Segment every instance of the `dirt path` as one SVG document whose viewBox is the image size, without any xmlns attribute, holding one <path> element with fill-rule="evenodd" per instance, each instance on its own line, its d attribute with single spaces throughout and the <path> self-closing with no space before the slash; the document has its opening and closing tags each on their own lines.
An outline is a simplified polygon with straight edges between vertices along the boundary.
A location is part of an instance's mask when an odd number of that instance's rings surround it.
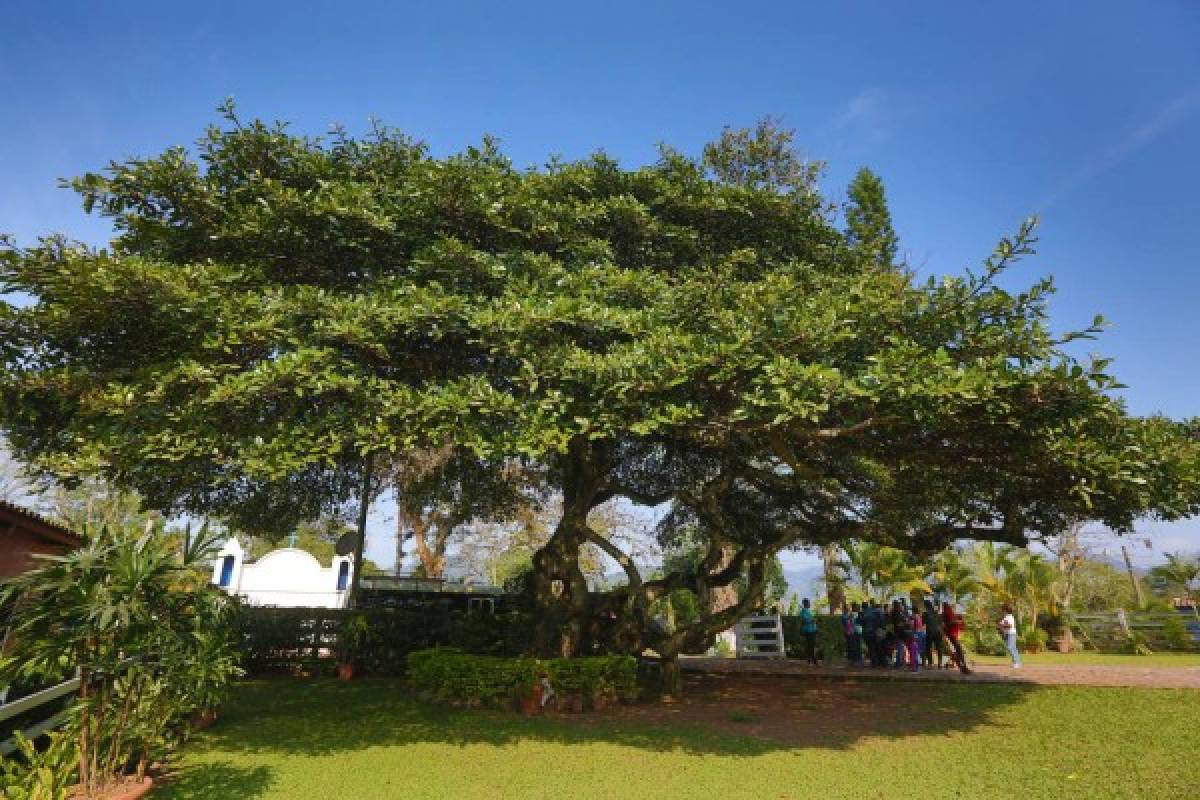
<svg viewBox="0 0 1200 800">
<path fill-rule="evenodd" d="M 953 670 L 923 670 L 916 674 L 907 670 L 851 668 L 843 665 L 811 667 L 797 660 L 757 660 L 686 658 L 681 661 L 684 670 L 714 674 L 731 673 L 770 675 L 802 675 L 833 680 L 875 680 L 917 682 L 993 682 L 1048 685 L 1077 685 L 1084 686 L 1200 689 L 1200 667 L 1073 666 L 1028 664 L 1017 671 L 1008 666 L 977 665 L 971 675 L 962 675 Z"/>
</svg>

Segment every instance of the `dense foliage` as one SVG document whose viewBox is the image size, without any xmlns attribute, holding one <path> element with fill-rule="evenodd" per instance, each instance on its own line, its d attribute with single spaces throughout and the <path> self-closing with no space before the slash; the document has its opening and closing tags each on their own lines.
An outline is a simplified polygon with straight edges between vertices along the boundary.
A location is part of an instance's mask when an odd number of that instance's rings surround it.
<svg viewBox="0 0 1200 800">
<path fill-rule="evenodd" d="M 479 655 L 516 656 L 528 651 L 533 625 L 529 615 L 517 613 L 484 614 L 452 611 L 432 606 L 424 609 L 350 611 L 327 609 L 301 609 L 244 607 L 239 615 L 240 644 L 246 671 L 252 674 L 304 672 L 331 672 L 335 662 L 354 664 L 360 674 L 382 676 L 404 675 L 409 653 L 441 646 Z"/>
<path fill-rule="evenodd" d="M 188 715 L 220 706 L 229 680 L 239 673 L 230 598 L 207 583 L 207 573 L 195 570 L 158 530 L 103 529 L 94 533 L 81 548 L 67 555 L 47 558 L 45 565 L 0 586 L 0 606 L 7 612 L 8 628 L 4 656 L 0 663 L 0 684 L 60 681 L 76 670 L 82 684 L 68 721 L 75 757 L 67 777 L 77 780 L 89 797 L 133 768 L 140 778 L 149 763 L 163 759 L 188 730 Z"/>
<path fill-rule="evenodd" d="M 439 648 L 411 653 L 408 657 L 409 682 L 415 688 L 440 699 L 474 705 L 493 705 L 510 703 L 518 694 L 529 694 L 544 679 L 555 692 L 562 696 L 579 695 L 586 697 L 603 696 L 611 698 L 629 695 L 637 690 L 637 665 L 634 657 L 617 655 L 558 659 L 510 658 L 472 655 L 452 649 Z"/>
<path fill-rule="evenodd" d="M 535 462 L 562 499 L 560 520 L 534 559 L 533 590 L 540 607 L 539 650 L 561 654 L 649 646 L 669 656 L 725 626 L 759 600 L 769 564 L 782 547 L 859 539 L 929 553 L 963 537 L 1019 543 L 1087 517 L 1125 531 L 1144 513 L 1173 519 L 1198 509 L 1195 429 L 1163 419 L 1132 420 L 1112 393 L 1119 385 L 1103 359 L 1080 362 L 1066 345 L 1099 330 L 1053 333 L 1047 316 L 1048 280 L 1014 293 L 996 279 L 1036 246 L 1032 221 L 999 243 L 980 273 L 923 282 L 892 263 L 896 245 L 880 182 L 860 175 L 839 229 L 837 208 L 819 195 L 816 166 L 795 154 L 789 134 L 766 122 L 754 131 L 727 131 L 697 159 L 664 147 L 655 163 L 628 169 L 603 154 L 522 172 L 490 141 L 447 159 L 389 129 L 322 140 L 292 135 L 282 125 L 244 124 L 228 109 L 225 126 L 211 128 L 196 147 L 118 163 L 71 182 L 87 209 L 107 216 L 118 230 L 110 249 L 98 251 L 55 238 L 0 253 L 0 291 L 26 293 L 33 304 L 0 306 L 0 416 L 14 449 L 23 458 L 65 476 L 98 473 L 141 491 L 156 508 L 223 514 L 252 529 L 273 530 L 316 515 L 353 495 L 368 454 L 384 463 L 421 449 L 449 447 L 492 463 Z M 672 507 L 660 535 L 700 531 L 705 552 L 697 567 L 645 579 L 627 553 L 589 527 L 590 510 L 616 497 Z M 680 588 L 692 591 L 702 612 L 697 623 L 668 632 L 652 623 L 654 603 Z M 586 546 L 597 546 L 624 567 L 626 585 L 595 592 L 580 564 Z M 717 612 L 711 596 L 741 578 L 748 589 Z"/>
</svg>

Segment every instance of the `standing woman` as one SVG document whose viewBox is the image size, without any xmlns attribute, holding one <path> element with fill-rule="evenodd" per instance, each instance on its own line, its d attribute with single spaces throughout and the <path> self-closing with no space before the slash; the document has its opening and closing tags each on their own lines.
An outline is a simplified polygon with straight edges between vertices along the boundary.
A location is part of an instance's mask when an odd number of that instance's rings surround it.
<svg viewBox="0 0 1200 800">
<path fill-rule="evenodd" d="M 1013 670 L 1021 668 L 1021 660 L 1017 645 L 1017 627 L 1012 607 L 1008 604 L 1004 604 L 1002 608 L 1003 615 L 998 625 L 998 629 L 1005 642 L 1006 648 L 1011 658 Z"/>
<path fill-rule="evenodd" d="M 953 608 L 948 601 L 943 603 L 942 616 L 943 614 L 944 631 L 952 646 L 954 660 L 963 674 L 970 674 L 971 671 L 967 665 L 965 654 L 960 641 L 963 625 L 962 617 Z"/>
<path fill-rule="evenodd" d="M 801 621 L 801 631 L 805 644 L 805 655 L 809 664 L 815 666 L 819 665 L 816 650 L 817 628 L 815 617 L 808 598 L 803 598 L 800 615 Z"/>
<path fill-rule="evenodd" d="M 914 603 L 911 616 L 913 633 L 915 637 L 916 656 L 912 658 L 914 666 L 918 663 L 928 667 L 931 663 L 928 657 L 927 634 L 923 611 L 924 601 L 920 600 L 920 607 Z"/>
</svg>

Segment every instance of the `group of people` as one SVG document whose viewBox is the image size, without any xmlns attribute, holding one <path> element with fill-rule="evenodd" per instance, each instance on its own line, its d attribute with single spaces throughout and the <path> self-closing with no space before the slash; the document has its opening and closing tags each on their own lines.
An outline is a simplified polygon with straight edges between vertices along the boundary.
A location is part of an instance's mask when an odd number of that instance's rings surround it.
<svg viewBox="0 0 1200 800">
<path fill-rule="evenodd" d="M 897 598 L 887 610 L 879 603 L 854 603 L 840 615 L 846 642 L 847 657 L 851 664 L 862 667 L 868 663 L 873 667 L 907 667 L 915 672 L 922 667 L 944 669 L 955 666 L 966 675 L 970 671 L 960 639 L 963 629 L 962 617 L 949 602 L 943 603 L 940 611 L 933 602 L 926 600 L 919 601 L 920 608 L 910 607 L 905 599 Z"/>
<path fill-rule="evenodd" d="M 911 608 L 906 598 L 896 598 L 888 609 L 880 602 L 851 603 L 840 615 L 848 662 L 854 667 L 907 668 L 916 673 L 921 667 L 941 669 L 958 668 L 964 675 L 971 672 L 960 640 L 964 627 L 962 615 L 948 602 L 943 602 L 940 609 L 931 599 L 921 599 Z M 805 657 L 811 665 L 818 665 L 817 624 L 809 599 L 804 598 L 800 613 Z M 1012 608 L 1005 604 L 997 628 L 1004 640 L 1014 668 L 1022 666 L 1017 647 L 1017 629 Z"/>
</svg>

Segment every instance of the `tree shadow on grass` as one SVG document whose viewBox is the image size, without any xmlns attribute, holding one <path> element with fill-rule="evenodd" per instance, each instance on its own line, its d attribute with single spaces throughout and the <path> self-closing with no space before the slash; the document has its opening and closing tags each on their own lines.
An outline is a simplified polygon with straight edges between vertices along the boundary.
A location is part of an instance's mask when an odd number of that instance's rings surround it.
<svg viewBox="0 0 1200 800">
<path fill-rule="evenodd" d="M 813 681 L 800 676 L 738 675 L 687 675 L 687 688 L 682 701 L 620 707 L 604 713 L 526 718 L 507 711 L 453 709 L 416 700 L 399 680 L 362 680 L 353 682 L 276 680 L 242 684 L 217 725 L 188 748 L 199 752 L 305 755 L 327 755 L 373 747 L 422 743 L 507 746 L 522 740 L 564 744 L 606 743 L 654 750 L 701 754 L 750 756 L 801 748 L 845 749 L 864 739 L 943 735 L 996 724 L 995 711 L 1016 703 L 1038 688 L 1007 684 L 886 683 Z"/>
<path fill-rule="evenodd" d="M 181 767 L 157 781 L 153 796 L 157 800 L 210 800 L 214 798 L 238 798 L 242 800 L 251 800 L 263 796 L 272 783 L 271 770 L 264 766 L 252 767 L 238 767 L 226 762 L 210 762 Z"/>
</svg>

